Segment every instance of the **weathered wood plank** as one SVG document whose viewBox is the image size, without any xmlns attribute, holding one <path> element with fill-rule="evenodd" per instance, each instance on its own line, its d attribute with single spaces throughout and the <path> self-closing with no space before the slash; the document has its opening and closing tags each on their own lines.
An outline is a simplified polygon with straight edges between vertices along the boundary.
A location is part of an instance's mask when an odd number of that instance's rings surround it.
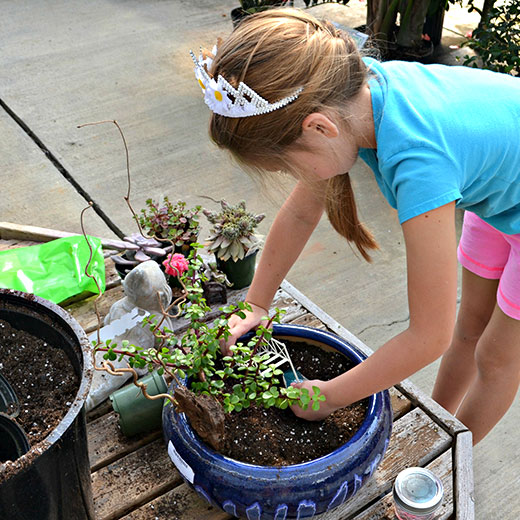
<svg viewBox="0 0 520 520">
<path fill-rule="evenodd" d="M 470 431 L 458 433 L 455 442 L 454 473 L 455 491 L 454 491 L 456 507 L 455 516 L 456 520 L 473 520 L 475 516 L 474 503 L 473 457 L 473 452 L 472 435 Z"/>
<path fill-rule="evenodd" d="M 436 520 L 448 520 L 453 513 L 453 485 L 452 462 L 452 450 L 450 449 L 434 460 L 427 468 L 440 478 L 444 489 L 444 498 L 443 503 L 436 516 Z M 352 520 L 395 520 L 394 504 L 393 500 L 392 493 L 390 492 L 370 507 L 352 518 Z"/>
<path fill-rule="evenodd" d="M 76 233 L 71 233 L 47 228 L 6 222 L 0 222 L 0 238 L 5 239 L 14 239 L 26 241 L 31 241 L 39 243 L 46 242 L 56 239 L 79 235 Z M 133 244 L 119 240 L 100 238 L 103 248 L 108 249 L 123 250 L 136 247 Z"/>
<path fill-rule="evenodd" d="M 358 493 L 352 500 L 340 506 L 322 518 L 329 520 L 340 520 L 361 511 L 379 497 L 388 493 L 395 478 L 402 469 L 412 466 L 425 466 L 445 451 L 450 448 L 452 441 L 450 435 L 433 422 L 421 409 L 417 408 L 413 410 L 394 423 L 392 435 L 388 449 L 382 462 L 372 478 L 364 487 L 362 493 Z"/>
<path fill-rule="evenodd" d="M 460 432 L 469 431 L 467 427 L 436 402 L 420 390 L 409 380 L 406 380 L 395 386 L 416 405 L 422 408 L 436 423 L 440 425 L 453 436 L 454 436 Z"/>
<path fill-rule="evenodd" d="M 306 313 L 288 322 L 292 325 L 299 325 L 321 329 L 323 330 L 326 329 L 325 325 L 317 318 L 307 312 Z"/>
<path fill-rule="evenodd" d="M 38 244 L 38 242 L 28 241 L 24 241 L 13 239 L 6 240 L 2 239 L 0 239 L 0 251 L 3 251 L 16 248 L 25 247 Z"/>
<path fill-rule="evenodd" d="M 113 410 L 112 406 L 109 400 L 107 399 L 91 410 L 87 412 L 86 417 L 88 423 L 92 422 L 101 417 L 109 413 Z"/>
<path fill-rule="evenodd" d="M 113 411 L 105 415 L 88 424 L 87 428 L 88 440 L 88 447 L 91 469 L 94 472 L 101 468 L 110 464 L 126 455 L 151 442 L 161 436 L 161 430 L 156 430 L 143 435 L 128 438 L 123 435 L 118 424 L 118 414 Z"/>
<path fill-rule="evenodd" d="M 191 489 L 187 484 L 182 484 L 165 494 L 146 504 L 124 517 L 123 520 L 226 520 L 234 518 L 223 511 L 212 506 Z"/>
<path fill-rule="evenodd" d="M 278 290 L 273 299 L 271 306 L 271 310 L 276 308 L 283 309 L 285 312 L 281 319 L 282 323 L 289 323 L 296 319 L 308 314 L 307 310 L 296 300 L 281 289 Z"/>
<path fill-rule="evenodd" d="M 393 413 L 393 418 L 394 422 L 401 417 L 410 411 L 412 407 L 412 404 L 409 400 L 393 387 L 389 391 Z"/>
<path fill-rule="evenodd" d="M 114 463 L 104 467 L 92 474 L 92 485 L 96 517 L 97 520 L 112 520 L 119 518 L 177 486 L 181 483 L 182 479 L 169 458 L 162 438 L 157 440 L 133 452 Z"/>
<path fill-rule="evenodd" d="M 108 256 L 105 260 L 105 281 L 106 289 L 108 290 L 115 287 L 121 285 L 121 279 L 115 268 L 114 262 Z"/>
</svg>

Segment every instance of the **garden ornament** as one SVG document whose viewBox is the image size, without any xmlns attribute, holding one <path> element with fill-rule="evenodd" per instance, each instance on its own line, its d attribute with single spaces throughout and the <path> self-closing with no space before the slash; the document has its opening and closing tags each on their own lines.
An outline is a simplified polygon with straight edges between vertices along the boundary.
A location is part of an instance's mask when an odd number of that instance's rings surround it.
<svg viewBox="0 0 520 520">
<path fill-rule="evenodd" d="M 286 345 L 282 342 L 272 337 L 265 345 L 260 347 L 257 352 L 258 355 L 262 355 L 267 354 L 268 356 L 264 363 L 270 367 L 273 366 L 277 368 L 286 363 L 288 363 L 291 370 L 284 374 L 284 379 L 299 382 L 303 380 L 303 376 L 297 371 L 295 369 L 287 349 Z M 269 369 L 267 369 L 260 373 L 263 375 Z M 287 382 L 285 386 L 289 386 Z"/>
<path fill-rule="evenodd" d="M 139 345 L 145 349 L 154 347 L 155 336 L 148 328 L 142 326 L 144 319 L 148 316 L 153 315 L 162 316 L 164 310 L 170 303 L 172 296 L 172 291 L 166 280 L 165 276 L 156 262 L 151 260 L 142 263 L 135 267 L 125 278 L 122 283 L 126 295 L 112 305 L 104 321 L 104 325 L 99 331 L 99 336 L 101 341 L 111 340 L 115 343 L 120 344 L 125 340 L 132 344 Z M 87 411 L 91 409 L 104 400 L 130 377 L 130 373 L 117 377 L 113 377 L 103 371 L 95 371 L 91 388 L 86 404 Z M 115 368 L 128 366 L 125 360 L 114 360 L 113 364 Z M 162 326 L 171 330 L 172 325 L 169 318 L 165 317 Z M 97 352 L 96 364 L 101 364 L 103 353 Z M 99 339 L 96 331 L 89 337 L 91 341 Z M 145 368 L 140 375 L 147 372 Z"/>
<path fill-rule="evenodd" d="M 216 80 L 208 73 L 217 51 L 217 46 L 214 46 L 211 54 L 201 51 L 198 59 L 191 50 L 190 54 L 195 65 L 195 76 L 204 93 L 204 100 L 208 107 L 215 113 L 226 117 L 235 118 L 246 117 L 265 114 L 286 106 L 298 98 L 299 94 L 303 91 L 303 87 L 299 87 L 290 95 L 273 103 L 269 102 L 244 83 L 240 82 L 237 90 L 220 74 Z"/>
</svg>

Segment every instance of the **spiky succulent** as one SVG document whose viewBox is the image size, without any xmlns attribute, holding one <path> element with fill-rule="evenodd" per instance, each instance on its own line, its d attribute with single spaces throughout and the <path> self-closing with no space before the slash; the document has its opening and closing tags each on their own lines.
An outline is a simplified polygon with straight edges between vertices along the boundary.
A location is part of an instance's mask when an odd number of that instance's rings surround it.
<svg viewBox="0 0 520 520">
<path fill-rule="evenodd" d="M 253 233 L 255 229 L 261 221 L 265 218 L 265 214 L 260 214 L 256 215 L 246 210 L 245 201 L 241 201 L 236 205 L 230 205 L 225 200 L 221 200 L 220 203 L 222 210 L 218 212 L 205 209 L 202 211 L 208 220 L 213 225 L 209 239 L 208 250 L 216 255 L 218 259 L 236 261 L 257 250 L 260 246 L 260 238 Z"/>
</svg>

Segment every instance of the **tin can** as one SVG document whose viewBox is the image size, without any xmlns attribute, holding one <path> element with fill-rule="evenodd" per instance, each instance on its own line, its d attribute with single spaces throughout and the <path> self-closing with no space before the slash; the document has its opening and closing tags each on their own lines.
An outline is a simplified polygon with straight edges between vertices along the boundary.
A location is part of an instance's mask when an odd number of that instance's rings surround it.
<svg viewBox="0 0 520 520">
<path fill-rule="evenodd" d="M 396 514 L 399 520 L 431 520 L 435 518 L 436 514 L 442 503 L 443 497 L 443 487 L 439 478 L 429 470 L 418 467 L 412 467 L 404 470 L 399 473 L 394 483 L 393 490 L 393 495 Z"/>
</svg>

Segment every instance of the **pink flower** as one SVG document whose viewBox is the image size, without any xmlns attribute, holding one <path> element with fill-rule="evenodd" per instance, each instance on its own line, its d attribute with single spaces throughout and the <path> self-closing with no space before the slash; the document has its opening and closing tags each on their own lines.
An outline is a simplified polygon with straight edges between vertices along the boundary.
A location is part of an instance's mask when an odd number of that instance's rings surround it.
<svg viewBox="0 0 520 520">
<path fill-rule="evenodd" d="M 189 266 L 187 259 L 181 254 L 176 253 L 174 254 L 168 254 L 167 258 L 161 263 L 165 266 L 165 270 L 167 274 L 178 277 L 183 273 L 188 270 Z"/>
</svg>

